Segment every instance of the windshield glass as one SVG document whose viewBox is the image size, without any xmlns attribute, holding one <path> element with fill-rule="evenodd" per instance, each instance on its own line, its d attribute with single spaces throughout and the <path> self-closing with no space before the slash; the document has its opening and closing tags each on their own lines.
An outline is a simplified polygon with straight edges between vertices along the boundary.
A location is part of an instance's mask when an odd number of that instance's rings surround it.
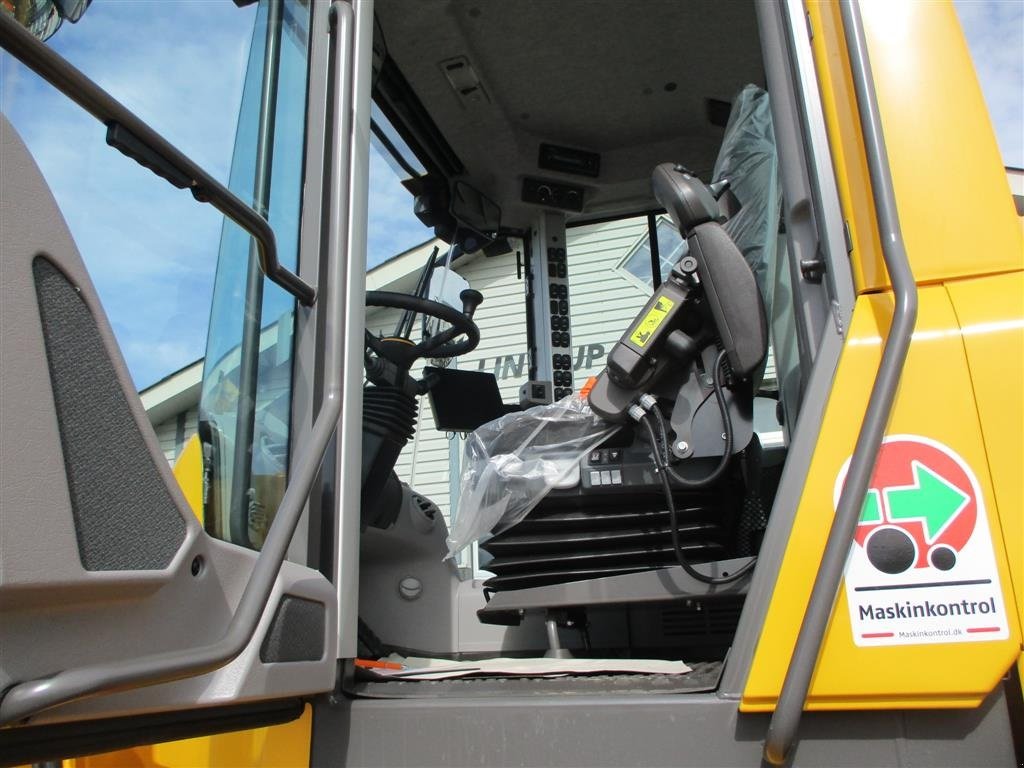
<svg viewBox="0 0 1024 768">
<path fill-rule="evenodd" d="M 423 244 L 434 235 L 414 214 L 414 197 L 402 183 L 425 173 L 423 165 L 375 103 L 372 109 L 371 144 L 369 170 L 368 227 L 367 240 L 367 268 L 372 269 L 409 250 Z"/>
</svg>

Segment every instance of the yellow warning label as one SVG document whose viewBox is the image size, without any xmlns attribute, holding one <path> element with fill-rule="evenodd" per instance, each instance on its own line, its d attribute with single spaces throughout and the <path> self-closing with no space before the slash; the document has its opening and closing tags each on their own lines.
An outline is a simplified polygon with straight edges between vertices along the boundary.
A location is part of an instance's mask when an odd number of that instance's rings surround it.
<svg viewBox="0 0 1024 768">
<path fill-rule="evenodd" d="M 628 338 L 639 347 L 644 347 L 654 334 L 669 312 L 673 307 L 675 302 L 665 297 L 660 297 L 655 304 L 646 314 Z"/>
</svg>

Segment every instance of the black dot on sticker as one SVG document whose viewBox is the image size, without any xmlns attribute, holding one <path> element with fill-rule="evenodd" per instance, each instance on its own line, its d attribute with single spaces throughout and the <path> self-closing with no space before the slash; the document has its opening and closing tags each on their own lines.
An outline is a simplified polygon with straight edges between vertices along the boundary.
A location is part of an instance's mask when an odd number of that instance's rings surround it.
<svg viewBox="0 0 1024 768">
<path fill-rule="evenodd" d="M 939 570 L 946 571 L 950 570 L 956 565 L 956 554 L 952 549 L 946 546 L 938 546 L 931 551 L 930 556 L 930 561 L 933 567 Z"/>
<path fill-rule="evenodd" d="M 876 569 L 889 574 L 896 574 L 905 571 L 912 566 L 916 558 L 916 548 L 910 536 L 902 530 L 894 528 L 881 528 L 871 534 L 866 543 L 866 552 L 869 560 Z"/>
<path fill-rule="evenodd" d="M 674 92 L 677 88 L 677 84 L 671 81 L 664 84 L 664 90 L 667 92 Z"/>
</svg>

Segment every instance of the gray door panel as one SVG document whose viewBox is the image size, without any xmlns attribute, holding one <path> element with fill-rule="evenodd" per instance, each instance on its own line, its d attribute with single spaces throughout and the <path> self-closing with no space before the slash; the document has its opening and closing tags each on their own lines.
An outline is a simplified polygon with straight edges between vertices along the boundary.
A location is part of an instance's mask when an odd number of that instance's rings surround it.
<svg viewBox="0 0 1024 768">
<path fill-rule="evenodd" d="M 195 648 L 222 638 L 259 554 L 209 538 L 190 510 L 162 454 L 71 235 L 37 166 L 5 117 L 0 121 L 0 480 L 0 689 L 82 666 Z M 112 695 L 94 696 L 44 711 L 32 723 L 164 710 L 306 694 L 330 689 L 334 679 L 336 604 L 333 587 L 318 572 L 286 562 L 256 633 L 240 656 L 223 668 L 201 676 Z"/>
</svg>

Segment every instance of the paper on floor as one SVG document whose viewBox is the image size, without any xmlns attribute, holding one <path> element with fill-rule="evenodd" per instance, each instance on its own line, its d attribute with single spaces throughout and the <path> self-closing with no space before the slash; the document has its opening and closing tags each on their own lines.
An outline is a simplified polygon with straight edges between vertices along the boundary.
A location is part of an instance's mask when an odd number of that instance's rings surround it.
<svg viewBox="0 0 1024 768">
<path fill-rule="evenodd" d="M 686 674 L 692 669 L 680 661 L 628 659 L 497 658 L 457 662 L 451 660 L 401 656 L 393 653 L 385 661 L 402 664 L 403 670 L 373 670 L 374 675 L 380 678 L 410 680 L 433 680 L 475 675 L 496 675 L 530 677 L 553 677 L 583 674 L 616 674 L 625 673 L 648 674 Z"/>
</svg>

